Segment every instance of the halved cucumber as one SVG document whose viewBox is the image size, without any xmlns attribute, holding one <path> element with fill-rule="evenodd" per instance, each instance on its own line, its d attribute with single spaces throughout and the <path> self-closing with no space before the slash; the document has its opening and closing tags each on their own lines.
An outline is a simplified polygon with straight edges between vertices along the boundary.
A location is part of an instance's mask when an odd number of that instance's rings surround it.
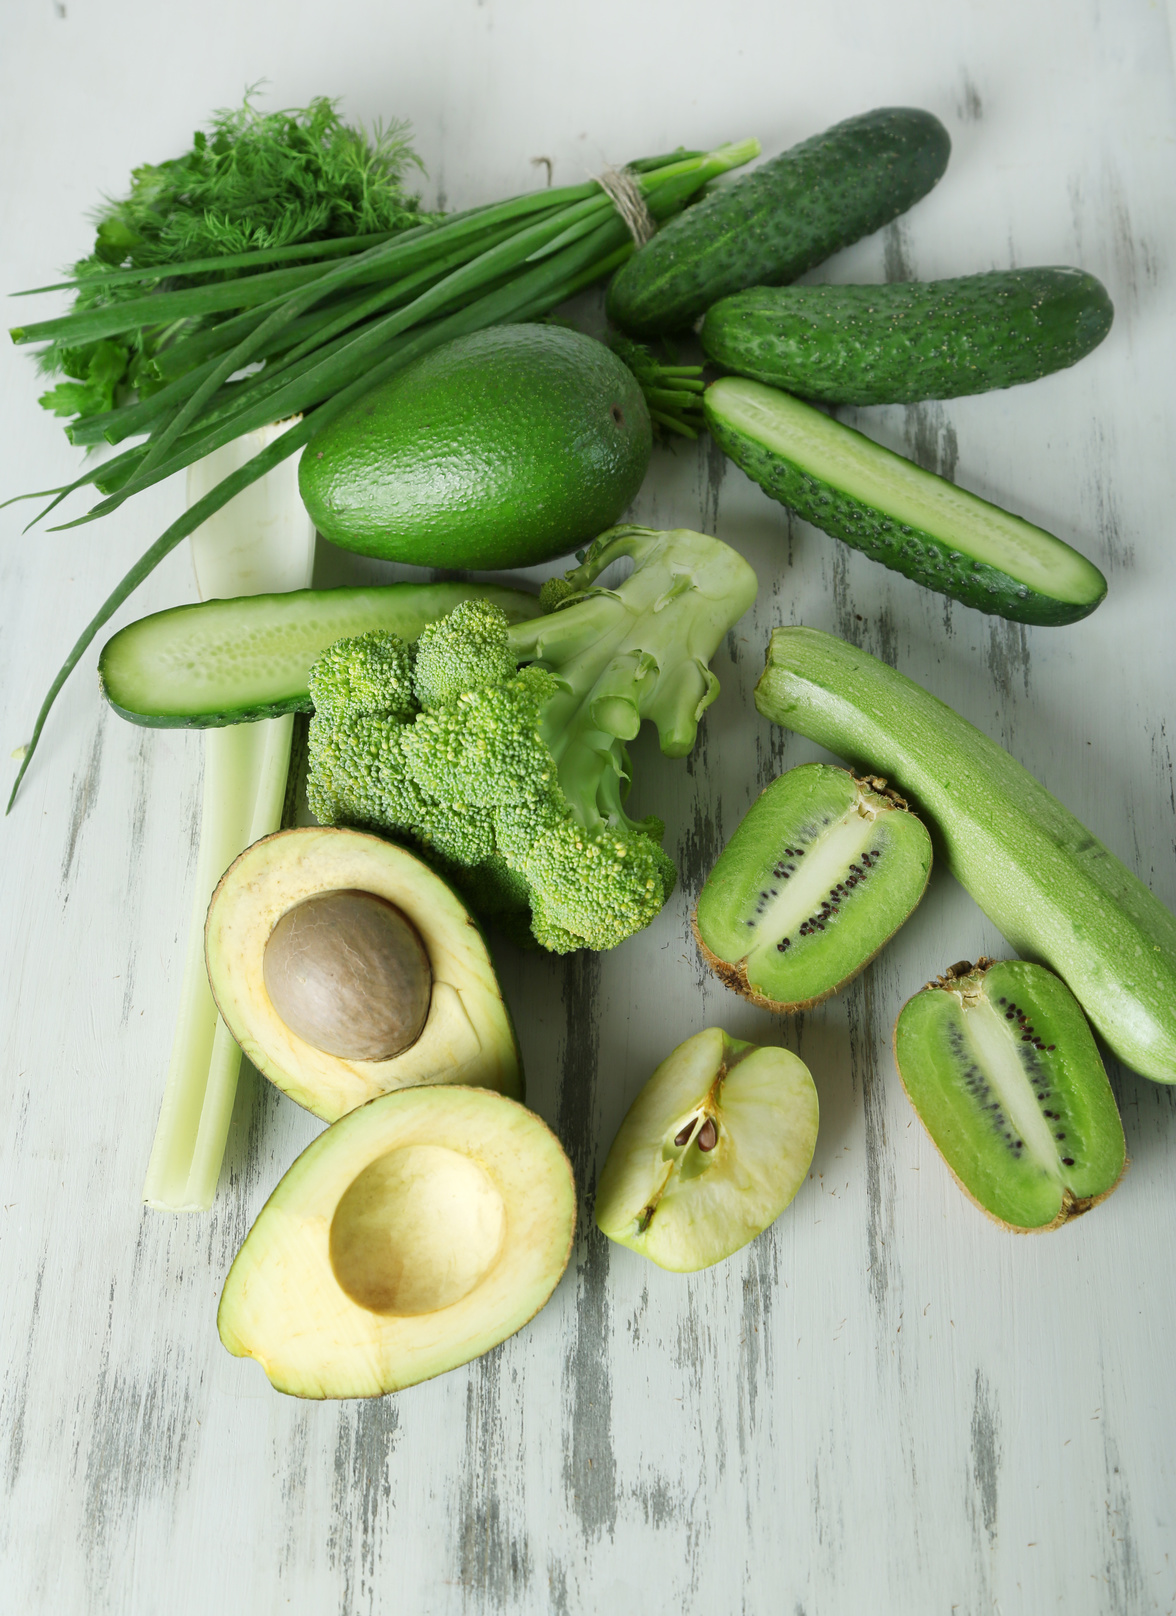
<svg viewBox="0 0 1176 1616">
<path fill-rule="evenodd" d="M 417 638 L 424 626 L 473 596 L 494 601 L 514 623 L 540 615 L 538 597 L 519 590 L 475 583 L 446 582 L 307 590 L 203 602 L 159 612 L 130 624 L 107 641 L 98 663 L 101 690 L 121 717 L 151 727 L 217 727 L 313 710 L 306 683 L 309 668 L 321 652 L 336 641 L 377 629 L 390 630 L 408 642 Z"/>
<path fill-rule="evenodd" d="M 1057 537 L 927 471 L 787 394 L 749 379 L 723 378 L 708 389 L 704 400 L 708 425 L 723 450 L 770 495 L 818 527 L 913 580 L 985 612 L 1028 623 L 1056 625 L 1075 621 L 1091 613 L 1106 595 L 1106 579 L 1092 563 Z"/>
</svg>

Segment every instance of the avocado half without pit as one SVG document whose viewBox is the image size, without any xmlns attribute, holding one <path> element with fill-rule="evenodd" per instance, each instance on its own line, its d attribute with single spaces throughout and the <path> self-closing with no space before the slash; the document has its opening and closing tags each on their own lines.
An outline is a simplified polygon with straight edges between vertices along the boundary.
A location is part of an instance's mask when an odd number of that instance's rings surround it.
<svg viewBox="0 0 1176 1616">
<path fill-rule="evenodd" d="M 214 892 L 205 929 L 206 957 L 212 992 L 228 1029 L 257 1068 L 292 1099 L 331 1122 L 382 1093 L 421 1084 L 458 1084 L 493 1089 L 521 1099 L 524 1085 L 514 1031 L 486 945 L 474 921 L 446 883 L 411 853 L 378 837 L 338 828 L 307 827 L 277 833 L 252 845 L 231 866 Z"/>
<path fill-rule="evenodd" d="M 301 1154 L 267 1202 L 229 1270 L 218 1313 L 218 1333 L 231 1354 L 256 1358 L 277 1390 L 309 1398 L 376 1396 L 430 1378 L 477 1357 L 522 1327 L 550 1298 L 567 1264 L 574 1230 L 576 1199 L 571 1169 L 558 1141 L 540 1118 L 510 1098 L 482 1089 L 447 1085 L 418 1087 L 380 1096 L 334 1123 Z"/>
</svg>

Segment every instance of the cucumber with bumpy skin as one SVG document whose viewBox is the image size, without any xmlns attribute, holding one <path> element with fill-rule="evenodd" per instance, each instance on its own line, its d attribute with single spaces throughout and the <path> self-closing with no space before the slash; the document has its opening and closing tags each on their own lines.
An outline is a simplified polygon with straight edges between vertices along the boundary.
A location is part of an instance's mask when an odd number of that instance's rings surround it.
<svg viewBox="0 0 1176 1616">
<path fill-rule="evenodd" d="M 943 124 L 929 112 L 910 108 L 881 108 L 846 120 L 777 156 L 734 184 L 716 189 L 665 226 L 619 271 L 608 290 L 609 319 L 631 334 L 650 335 L 685 328 L 721 297 L 750 286 L 785 283 L 904 212 L 932 188 L 946 170 L 951 140 Z"/>
<path fill-rule="evenodd" d="M 502 607 L 512 623 L 540 615 L 538 596 L 506 587 L 473 583 L 443 582 L 308 590 L 209 601 L 165 610 L 130 624 L 107 641 L 99 660 L 99 679 L 106 698 L 124 719 L 150 727 L 217 727 L 313 710 L 306 683 L 310 665 L 335 641 L 379 629 L 390 630 L 406 640 L 416 640 L 423 627 L 471 597 L 487 598 Z"/>
<path fill-rule="evenodd" d="M 708 426 L 725 453 L 774 498 L 826 532 L 919 583 L 987 613 L 1034 624 L 1061 625 L 1086 617 L 1106 596 L 1106 579 L 1092 563 L 1057 537 L 939 477 L 784 392 L 743 378 L 722 378 L 707 390 L 704 400 Z"/>
<path fill-rule="evenodd" d="M 910 679 L 829 633 L 797 627 L 775 630 L 754 699 L 762 715 L 824 746 L 859 770 L 882 772 L 930 825 L 940 857 L 1018 954 L 1049 965 L 1062 977 L 1117 1058 L 1157 1082 L 1176 1083 L 1176 919 L 1136 877 L 1003 748 Z"/>
<path fill-rule="evenodd" d="M 759 287 L 724 298 L 708 310 L 699 335 L 708 357 L 727 369 L 814 401 L 864 405 L 951 398 L 1029 382 L 1076 363 L 1101 342 L 1111 328 L 1113 309 L 1105 288 L 1095 277 L 1077 269 L 1046 267 L 992 272 L 925 283 L 893 283 L 882 285 Z"/>
</svg>

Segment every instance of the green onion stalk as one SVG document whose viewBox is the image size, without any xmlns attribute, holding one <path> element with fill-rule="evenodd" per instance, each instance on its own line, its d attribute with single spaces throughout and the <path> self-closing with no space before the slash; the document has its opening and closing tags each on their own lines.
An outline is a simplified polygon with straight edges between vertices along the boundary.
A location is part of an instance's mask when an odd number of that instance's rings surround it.
<svg viewBox="0 0 1176 1616">
<path fill-rule="evenodd" d="M 113 514 L 132 496 L 181 470 L 190 469 L 188 506 L 122 577 L 81 632 L 45 695 L 9 799 L 10 810 L 54 701 L 93 639 L 156 565 L 187 537 L 194 536 L 201 593 L 227 595 L 300 587 L 310 582 L 306 529 L 291 456 L 356 400 L 433 347 L 492 325 L 537 319 L 618 268 L 636 249 L 630 230 L 601 184 L 592 181 L 526 195 L 439 219 L 406 218 L 396 230 L 273 246 L 140 268 L 88 268 L 79 307 L 62 317 L 13 328 L 18 344 L 47 343 L 47 354 L 87 354 L 92 379 L 109 350 L 137 351 L 141 384 L 134 397 L 105 410 L 97 383 L 87 382 L 89 404 L 67 430 L 78 445 L 135 443 L 66 485 L 40 492 L 50 501 L 37 522 L 71 494 L 89 486 L 102 496 L 67 529 Z M 212 886 L 237 852 L 280 825 L 290 748 L 290 720 L 277 719 L 206 736 L 203 830 L 187 968 L 168 1084 L 145 1191 L 149 1204 L 181 1211 L 208 1208 L 216 1191 L 241 1057 L 216 1013 L 202 968 L 202 921 Z M 759 154 L 758 142 L 750 140 L 705 152 L 678 152 L 635 162 L 629 170 L 655 223 L 677 214 L 711 179 Z M 249 532 L 248 496 L 283 479 L 291 549 L 245 579 L 215 558 L 218 519 Z M 664 425 L 687 421 L 693 377 L 684 369 L 665 383 Z"/>
</svg>

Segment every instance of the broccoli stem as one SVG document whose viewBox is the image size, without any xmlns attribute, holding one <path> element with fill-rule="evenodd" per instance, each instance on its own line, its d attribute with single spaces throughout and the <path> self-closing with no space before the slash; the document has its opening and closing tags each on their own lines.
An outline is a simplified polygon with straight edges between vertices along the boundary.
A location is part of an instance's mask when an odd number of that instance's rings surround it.
<svg viewBox="0 0 1176 1616">
<path fill-rule="evenodd" d="M 216 1192 L 234 1103 L 242 1054 L 220 1019 L 209 986 L 204 960 L 204 920 L 211 894 L 224 871 L 249 844 L 281 827 L 295 715 L 206 731 L 201 835 L 188 944 L 177 1021 L 163 1102 L 143 1192 L 144 1201 L 154 1208 L 178 1212 L 208 1210 Z M 288 458 L 234 499 L 190 536 L 198 586 L 203 598 L 283 591 L 309 586 L 313 568 L 314 532 L 297 493 L 296 462 Z M 277 437 L 284 430 L 278 425 L 237 441 L 192 467 L 189 478 L 189 505 Z"/>
</svg>

